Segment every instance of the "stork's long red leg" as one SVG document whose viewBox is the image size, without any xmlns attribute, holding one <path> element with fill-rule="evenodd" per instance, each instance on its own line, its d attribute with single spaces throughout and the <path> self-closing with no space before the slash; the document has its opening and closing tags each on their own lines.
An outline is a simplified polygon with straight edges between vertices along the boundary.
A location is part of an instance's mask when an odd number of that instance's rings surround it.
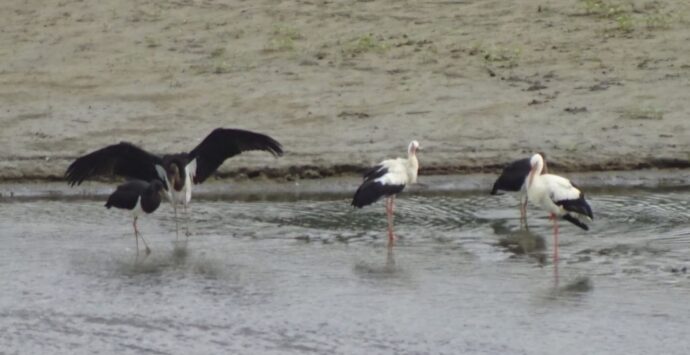
<svg viewBox="0 0 690 355">
<path fill-rule="evenodd" d="M 559 274 L 558 263 L 554 263 L 554 286 L 556 289 L 559 285 Z"/>
<path fill-rule="evenodd" d="M 386 198 L 386 207 L 388 226 L 388 231 L 389 245 L 392 245 L 394 243 L 393 224 L 393 201 L 391 197 L 387 197 L 389 198 Z"/>
<path fill-rule="evenodd" d="M 556 215 L 552 213 L 549 218 L 552 219 L 554 224 L 554 252 L 553 257 L 554 263 L 555 265 L 558 261 L 559 257 L 558 252 L 558 236 L 559 230 L 558 223 L 558 219 Z"/>
<path fill-rule="evenodd" d="M 394 195 L 390 197 L 390 225 L 389 244 L 393 245 L 392 244 L 394 243 L 395 237 L 393 230 L 394 218 L 394 207 L 395 195 Z"/>
</svg>

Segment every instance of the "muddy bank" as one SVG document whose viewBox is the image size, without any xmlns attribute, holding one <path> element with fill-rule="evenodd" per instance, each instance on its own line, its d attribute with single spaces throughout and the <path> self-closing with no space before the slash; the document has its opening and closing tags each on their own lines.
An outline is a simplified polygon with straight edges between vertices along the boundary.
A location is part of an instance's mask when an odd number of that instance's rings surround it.
<svg viewBox="0 0 690 355">
<path fill-rule="evenodd" d="M 547 152 L 551 166 L 562 172 L 690 167 L 690 106 L 686 105 L 690 84 L 689 3 L 673 1 L 523 1 L 516 3 L 501 1 L 424 2 L 372 1 L 311 2 L 307 1 L 122 1 L 114 3 L 50 0 L 1 4 L 0 19 L 4 25 L 0 37 L 0 180 L 59 179 L 72 158 L 106 145 L 127 140 L 157 153 L 190 150 L 215 127 L 236 127 L 265 132 L 283 143 L 287 155 L 277 160 L 260 153 L 242 155 L 222 167 L 218 176 L 236 178 L 263 176 L 280 180 L 319 178 L 352 174 L 384 158 L 402 155 L 409 140 L 417 138 L 425 149 L 420 156 L 423 175 L 494 172 L 505 162 L 539 151 Z"/>
<path fill-rule="evenodd" d="M 236 181 L 269 179 L 277 182 L 327 178 L 348 177 L 358 175 L 367 169 L 371 165 L 358 165 L 350 164 L 330 166 L 326 165 L 310 165 L 277 167 L 245 167 L 235 168 L 229 162 L 221 171 L 215 174 L 215 180 L 229 180 Z M 602 163 L 586 164 L 565 164 L 553 161 L 549 161 L 550 168 L 561 173 L 582 172 L 628 171 L 635 177 L 635 171 L 653 169 L 665 169 L 671 171 L 676 171 L 680 180 L 688 173 L 682 169 L 690 169 L 690 160 L 649 158 L 645 161 L 613 161 Z M 0 177 L 0 182 L 64 181 L 63 175 L 65 168 L 73 160 L 39 160 L 29 159 L 20 161 L 6 161 L 0 164 L 4 169 Z M 420 176 L 441 175 L 476 174 L 499 174 L 506 162 L 498 164 L 472 165 L 450 165 L 420 166 Z M 104 182 L 119 182 L 121 177 L 97 177 L 93 180 Z"/>
<path fill-rule="evenodd" d="M 194 187 L 194 200 L 211 200 L 224 199 L 250 201 L 255 200 L 289 200 L 332 198 L 336 196 L 349 198 L 361 182 L 358 176 L 341 176 L 318 179 L 298 179 L 290 181 L 281 181 L 261 177 L 253 179 L 242 178 L 230 179 L 214 179 Z M 690 187 L 690 174 L 685 174 L 686 170 L 671 169 L 649 170 L 592 172 L 567 174 L 571 179 L 587 190 L 590 195 L 620 189 L 640 188 L 661 190 L 668 189 L 676 189 L 685 190 Z M 69 187 L 65 182 L 23 181 L 17 182 L 8 182 L 0 183 L 0 201 L 44 199 L 94 199 L 101 200 L 114 191 L 113 181 L 104 181 L 88 182 L 76 187 Z M 476 173 L 463 175 L 430 175 L 420 176 L 419 184 L 408 186 L 404 195 L 425 195 L 443 193 L 455 193 L 488 194 L 497 175 Z"/>
</svg>

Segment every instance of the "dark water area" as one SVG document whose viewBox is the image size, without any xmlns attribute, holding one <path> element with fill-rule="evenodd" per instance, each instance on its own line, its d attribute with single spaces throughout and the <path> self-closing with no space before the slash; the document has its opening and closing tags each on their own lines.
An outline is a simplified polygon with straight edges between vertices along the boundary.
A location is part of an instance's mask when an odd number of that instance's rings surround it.
<svg viewBox="0 0 690 355">
<path fill-rule="evenodd" d="M 298 353 L 341 354 L 365 353 L 564 354 L 686 354 L 690 352 L 690 211 L 690 189 L 647 190 L 595 190 L 588 195 L 595 214 L 589 233 L 562 221 L 559 265 L 552 264 L 552 228 L 545 214 L 532 207 L 528 212 L 530 231 L 521 230 L 516 197 L 468 193 L 407 193 L 396 199 L 395 227 L 399 239 L 393 250 L 386 248 L 386 225 L 383 202 L 358 211 L 349 207 L 349 196 L 330 195 L 296 199 L 288 197 L 238 199 L 209 195 L 191 202 L 191 237 L 176 242 L 172 208 L 166 203 L 155 214 L 140 218 L 139 227 L 152 249 L 152 255 L 137 257 L 129 212 L 105 209 L 100 198 L 33 198 L 0 200 L 0 227 L 3 245 L 0 249 L 0 353 L 222 353 L 273 354 Z"/>
</svg>

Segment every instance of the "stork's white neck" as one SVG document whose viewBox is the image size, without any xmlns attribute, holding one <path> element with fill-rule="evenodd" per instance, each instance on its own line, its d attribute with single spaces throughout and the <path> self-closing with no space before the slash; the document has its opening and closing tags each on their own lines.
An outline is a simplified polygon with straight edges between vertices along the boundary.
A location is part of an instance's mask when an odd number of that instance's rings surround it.
<svg viewBox="0 0 690 355">
<path fill-rule="evenodd" d="M 528 176 L 528 188 L 533 184 L 534 180 L 539 178 L 544 168 L 544 163 L 543 159 L 540 154 L 535 154 L 531 159 L 532 168 Z"/>
<path fill-rule="evenodd" d="M 410 183 L 415 183 L 417 182 L 417 178 L 419 165 L 418 160 L 415 153 L 411 153 L 409 155 L 408 153 L 407 166 L 407 170 L 408 178 Z"/>
<path fill-rule="evenodd" d="M 535 164 L 533 168 L 534 172 L 534 175 L 538 175 L 537 176 L 541 175 L 542 172 L 544 168 L 544 164 L 543 160 L 540 155 L 538 159 L 537 159 Z"/>
</svg>

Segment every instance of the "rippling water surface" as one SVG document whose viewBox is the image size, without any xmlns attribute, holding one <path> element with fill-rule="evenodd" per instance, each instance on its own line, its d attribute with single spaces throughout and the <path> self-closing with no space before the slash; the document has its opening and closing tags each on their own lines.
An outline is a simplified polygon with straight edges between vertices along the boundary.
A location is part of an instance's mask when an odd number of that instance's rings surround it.
<svg viewBox="0 0 690 355">
<path fill-rule="evenodd" d="M 690 192 L 629 190 L 613 193 L 602 191 L 589 194 L 596 217 L 588 233 L 562 221 L 559 266 L 553 266 L 551 226 L 545 215 L 532 208 L 529 213 L 530 231 L 520 231 L 516 198 L 509 196 L 488 196 L 476 194 L 402 195 L 396 202 L 396 231 L 400 239 L 393 250 L 386 249 L 385 216 L 382 202 L 361 210 L 350 209 L 348 196 L 292 201 L 239 201 L 209 198 L 193 201 L 190 241 L 177 243 L 170 205 L 164 205 L 156 214 L 140 220 L 139 226 L 154 252 L 149 256 L 136 258 L 130 217 L 126 212 L 105 209 L 101 200 L 5 200 L 0 203 L 0 227 L 3 245 L 0 249 L 0 353 L 213 353 L 281 354 L 286 353 L 424 353 L 535 354 L 632 353 L 690 354 Z"/>
</svg>

